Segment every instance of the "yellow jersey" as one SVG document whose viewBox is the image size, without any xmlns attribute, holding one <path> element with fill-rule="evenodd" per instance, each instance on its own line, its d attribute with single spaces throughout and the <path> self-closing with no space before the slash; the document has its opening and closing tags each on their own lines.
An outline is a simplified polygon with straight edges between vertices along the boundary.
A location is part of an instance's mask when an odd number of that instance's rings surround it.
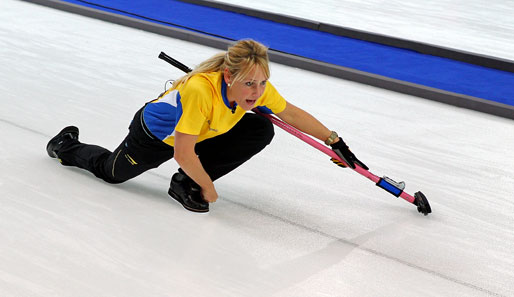
<svg viewBox="0 0 514 297">
<path fill-rule="evenodd" d="M 176 87 L 168 90 L 159 97 L 146 105 L 143 112 L 143 120 L 150 132 L 156 137 L 170 146 L 174 146 L 174 139 L 175 131 L 192 135 L 198 135 L 197 142 L 223 134 L 230 130 L 244 115 L 246 111 L 235 104 L 231 107 L 227 97 L 227 87 L 221 72 L 197 74 L 189 78 L 187 82 Z M 266 82 L 265 92 L 258 99 L 255 105 L 261 112 L 270 113 L 280 113 L 286 108 L 286 101 L 278 92 L 271 83 Z"/>
</svg>

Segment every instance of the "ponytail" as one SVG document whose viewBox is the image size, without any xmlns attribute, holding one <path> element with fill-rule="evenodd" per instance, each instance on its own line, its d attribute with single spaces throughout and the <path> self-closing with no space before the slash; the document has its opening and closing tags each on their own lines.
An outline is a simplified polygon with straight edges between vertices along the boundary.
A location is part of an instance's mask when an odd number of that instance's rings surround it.
<svg viewBox="0 0 514 297">
<path fill-rule="evenodd" d="M 242 80 L 251 70 L 256 65 L 261 67 L 267 79 L 269 78 L 270 74 L 269 67 L 268 48 L 258 42 L 251 40 L 241 40 L 227 49 L 228 51 L 219 53 L 201 63 L 190 72 L 178 79 L 173 84 L 174 88 L 181 84 L 186 83 L 189 78 L 198 73 L 222 72 L 227 68 L 234 78 L 234 82 Z"/>
</svg>

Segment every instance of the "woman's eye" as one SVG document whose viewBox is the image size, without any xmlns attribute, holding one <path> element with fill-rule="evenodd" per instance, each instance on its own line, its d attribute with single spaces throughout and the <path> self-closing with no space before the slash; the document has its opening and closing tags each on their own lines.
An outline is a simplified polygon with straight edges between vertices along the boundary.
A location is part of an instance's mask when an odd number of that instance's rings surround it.
<svg viewBox="0 0 514 297">
<path fill-rule="evenodd" d="M 253 82 L 246 82 L 245 85 L 249 87 L 251 87 L 255 85 L 257 83 L 255 82 L 251 81 Z M 267 81 L 264 81 L 260 82 L 261 87 L 262 86 L 265 86 Z"/>
</svg>

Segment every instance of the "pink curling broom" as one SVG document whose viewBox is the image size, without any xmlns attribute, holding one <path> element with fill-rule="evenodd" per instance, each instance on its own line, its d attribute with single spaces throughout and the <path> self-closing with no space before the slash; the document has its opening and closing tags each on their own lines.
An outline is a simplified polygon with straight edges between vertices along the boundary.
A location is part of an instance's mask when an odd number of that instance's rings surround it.
<svg viewBox="0 0 514 297">
<path fill-rule="evenodd" d="M 405 182 L 397 182 L 385 176 L 381 178 L 375 175 L 368 170 L 361 167 L 356 163 L 354 171 L 362 175 L 375 183 L 379 187 L 383 189 L 397 197 L 399 197 L 417 206 L 418 211 L 426 216 L 431 212 L 431 208 L 427 199 L 423 193 L 419 191 L 414 194 L 414 197 L 403 191 L 405 187 Z M 338 161 L 333 163 L 341 163 L 347 165 L 333 150 L 309 136 L 290 125 L 284 122 L 275 116 L 269 114 L 265 114 L 254 108 L 253 111 L 267 118 L 275 125 L 324 153 L 331 157 L 334 162 L 334 159 Z"/>
</svg>

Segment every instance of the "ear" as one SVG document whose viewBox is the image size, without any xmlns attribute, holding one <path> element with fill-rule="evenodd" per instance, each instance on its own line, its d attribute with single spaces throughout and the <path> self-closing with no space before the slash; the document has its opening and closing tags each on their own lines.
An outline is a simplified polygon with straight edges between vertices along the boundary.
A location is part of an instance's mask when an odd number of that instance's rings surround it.
<svg viewBox="0 0 514 297">
<path fill-rule="evenodd" d="M 227 69 L 229 68 L 225 68 L 224 71 L 223 75 L 224 77 L 225 82 L 227 85 L 231 83 L 231 78 L 232 76 L 229 70 Z"/>
</svg>

